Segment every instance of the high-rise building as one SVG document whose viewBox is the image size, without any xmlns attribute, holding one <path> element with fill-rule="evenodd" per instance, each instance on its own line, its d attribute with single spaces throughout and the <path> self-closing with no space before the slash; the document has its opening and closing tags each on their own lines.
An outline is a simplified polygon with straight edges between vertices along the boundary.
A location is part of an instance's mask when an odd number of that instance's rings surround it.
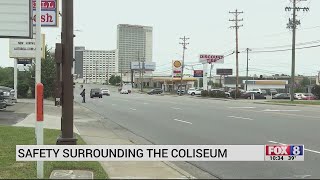
<svg viewBox="0 0 320 180">
<path fill-rule="evenodd" d="M 130 72 L 130 66 L 131 62 L 138 61 L 152 62 L 153 39 L 152 32 L 154 28 L 147 26 L 133 25 L 123 24 L 119 24 L 117 27 L 117 48 L 119 52 L 119 72 L 125 73 Z"/>
<path fill-rule="evenodd" d="M 83 80 L 86 82 L 97 82 L 102 83 L 104 82 L 112 76 L 110 75 L 118 75 L 118 51 L 116 50 L 82 50 L 83 66 L 82 72 L 83 74 Z"/>
</svg>

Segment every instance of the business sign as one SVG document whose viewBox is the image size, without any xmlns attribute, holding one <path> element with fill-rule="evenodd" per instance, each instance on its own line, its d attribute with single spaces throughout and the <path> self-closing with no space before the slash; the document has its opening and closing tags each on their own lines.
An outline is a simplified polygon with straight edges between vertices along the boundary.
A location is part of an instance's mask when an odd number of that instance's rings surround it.
<svg viewBox="0 0 320 180">
<path fill-rule="evenodd" d="M 233 69 L 216 69 L 216 74 L 219 75 L 232 75 L 233 73 Z"/>
<path fill-rule="evenodd" d="M 142 70 L 144 69 L 146 71 L 154 71 L 156 67 L 156 63 L 154 62 L 131 62 L 131 70 Z M 143 66 L 144 64 L 144 68 Z"/>
<path fill-rule="evenodd" d="M 35 58 L 36 56 L 36 42 L 35 38 L 33 39 L 10 39 L 9 42 L 9 57 L 12 58 L 22 59 L 31 58 Z M 42 58 L 46 57 L 45 56 L 45 36 L 43 33 L 41 37 L 42 45 Z"/>
<path fill-rule="evenodd" d="M 194 70 L 194 77 L 203 77 L 203 70 Z"/>
<path fill-rule="evenodd" d="M 32 11 L 31 0 L 1 0 L 0 3 L 0 38 L 32 38 Z"/>
<path fill-rule="evenodd" d="M 59 5 L 58 0 L 41 0 L 41 26 L 44 27 L 58 27 L 59 19 L 59 9 L 58 11 Z M 37 25 L 36 24 L 36 0 L 32 0 L 33 12 L 33 26 Z"/>
<path fill-rule="evenodd" d="M 216 55 L 204 54 L 200 54 L 199 61 L 201 63 L 210 63 L 208 64 L 214 63 L 223 64 L 224 62 L 224 56 L 222 55 Z"/>
<path fill-rule="evenodd" d="M 18 59 L 18 64 L 23 64 L 24 65 L 28 64 L 32 64 L 32 59 Z"/>
<path fill-rule="evenodd" d="M 182 75 L 182 62 L 179 60 L 173 60 L 172 63 L 173 63 L 172 66 L 172 77 L 181 77 Z"/>
</svg>

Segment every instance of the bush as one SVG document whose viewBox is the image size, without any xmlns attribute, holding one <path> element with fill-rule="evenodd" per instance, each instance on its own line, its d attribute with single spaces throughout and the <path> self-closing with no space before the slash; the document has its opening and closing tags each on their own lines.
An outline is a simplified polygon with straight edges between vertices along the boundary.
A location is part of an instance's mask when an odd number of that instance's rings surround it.
<svg viewBox="0 0 320 180">
<path fill-rule="evenodd" d="M 234 90 L 230 92 L 230 96 L 233 98 L 235 98 L 235 95 L 238 99 L 240 97 L 241 93 L 238 89 L 237 93 L 236 90 Z"/>
<path fill-rule="evenodd" d="M 23 83 L 18 83 L 18 88 L 17 86 L 18 90 L 18 97 L 21 98 L 27 98 L 29 87 L 30 86 L 26 83 L 22 82 Z"/>
<path fill-rule="evenodd" d="M 207 90 L 203 90 L 202 92 L 201 90 L 201 96 L 203 97 L 207 97 L 209 95 Z"/>
<path fill-rule="evenodd" d="M 314 94 L 317 98 L 318 100 L 320 97 L 320 85 L 315 85 L 312 89 L 311 91 L 313 95 Z"/>
<path fill-rule="evenodd" d="M 226 96 L 224 92 L 222 91 L 210 91 L 209 94 L 210 97 L 215 98 L 225 98 Z"/>
</svg>

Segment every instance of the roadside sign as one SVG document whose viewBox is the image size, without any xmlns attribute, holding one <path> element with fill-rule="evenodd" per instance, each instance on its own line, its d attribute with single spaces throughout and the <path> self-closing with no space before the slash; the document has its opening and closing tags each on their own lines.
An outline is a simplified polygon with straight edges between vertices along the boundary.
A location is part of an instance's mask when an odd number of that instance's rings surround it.
<svg viewBox="0 0 320 180">
<path fill-rule="evenodd" d="M 214 63 L 223 64 L 224 62 L 224 56 L 222 55 L 218 55 L 204 54 L 200 54 L 199 61 L 201 63 L 210 63 L 208 64 Z"/>
<path fill-rule="evenodd" d="M 32 11 L 31 0 L 1 0 L 0 3 L 0 38 L 32 38 Z"/>
<path fill-rule="evenodd" d="M 59 1 L 57 0 L 41 0 L 41 26 L 44 27 L 58 27 L 59 21 Z M 36 0 L 32 0 L 33 14 L 33 26 L 36 26 Z"/>
<path fill-rule="evenodd" d="M 203 70 L 194 70 L 194 77 L 203 77 Z"/>
<path fill-rule="evenodd" d="M 182 75 L 182 62 L 179 60 L 173 60 L 172 63 L 172 77 L 181 77 Z"/>
<path fill-rule="evenodd" d="M 36 57 L 36 46 L 35 39 L 9 39 L 9 57 L 12 58 L 17 58 L 21 59 L 34 58 Z M 45 56 L 45 36 L 46 35 L 42 34 L 42 58 L 46 57 Z"/>
<path fill-rule="evenodd" d="M 131 70 L 141 70 L 143 69 L 147 71 L 154 71 L 156 67 L 156 63 L 154 62 L 140 62 L 140 66 L 139 67 L 139 62 L 131 62 Z M 144 68 L 143 66 L 144 64 Z"/>
<path fill-rule="evenodd" d="M 216 74 L 219 75 L 232 75 L 233 73 L 233 69 L 216 69 Z"/>
</svg>

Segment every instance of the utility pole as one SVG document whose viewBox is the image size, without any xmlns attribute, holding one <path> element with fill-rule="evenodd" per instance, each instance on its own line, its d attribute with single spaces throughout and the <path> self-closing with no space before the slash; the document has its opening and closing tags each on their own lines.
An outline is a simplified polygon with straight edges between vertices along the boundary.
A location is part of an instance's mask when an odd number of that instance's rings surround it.
<svg viewBox="0 0 320 180">
<path fill-rule="evenodd" d="M 211 89 L 213 84 L 212 81 L 212 75 L 213 63 L 210 63 L 211 67 L 210 65 L 210 78 L 209 76 L 210 81 L 209 81 L 211 84 Z M 208 86 L 207 89 L 208 91 Z M 208 84 L 207 83 L 207 85 L 208 85 Z"/>
<path fill-rule="evenodd" d="M 109 85 L 109 69 L 110 59 L 108 56 L 107 60 L 108 58 L 107 67 L 107 72 L 106 76 L 107 80 L 106 81 L 107 85 Z"/>
<path fill-rule="evenodd" d="M 144 69 L 145 63 L 145 58 L 143 58 L 142 63 L 142 74 L 141 72 L 142 76 L 142 81 L 141 92 L 143 92 L 144 84 L 144 75 L 145 67 Z"/>
<path fill-rule="evenodd" d="M 190 39 L 188 38 L 187 38 L 184 36 L 183 38 L 179 38 L 184 42 L 178 44 L 182 44 L 183 45 L 183 49 L 182 64 L 181 79 L 180 84 L 179 91 L 180 89 L 179 94 L 181 97 L 182 93 L 182 86 L 183 80 L 184 66 L 185 50 L 187 49 L 186 46 L 190 43 L 185 42 Z"/>
<path fill-rule="evenodd" d="M 138 55 L 139 69 L 139 78 L 140 90 L 142 93 L 142 80 L 141 67 L 140 57 L 140 53 L 138 50 Z"/>
<path fill-rule="evenodd" d="M 238 16 L 244 12 L 241 11 L 240 13 L 237 9 L 233 12 L 229 12 L 230 14 L 234 14 L 235 18 L 236 19 L 229 20 L 229 21 L 235 22 L 235 26 L 230 26 L 230 28 L 235 28 L 236 32 L 236 88 L 235 99 L 237 98 L 238 86 L 239 75 L 238 60 L 238 53 L 239 55 L 238 46 L 238 29 L 244 25 L 239 25 L 239 22 L 242 21 L 243 21 L 243 19 L 239 19 Z"/>
<path fill-rule="evenodd" d="M 72 70 L 73 60 L 73 47 L 74 41 L 73 43 L 74 35 L 73 29 L 74 21 L 73 0 L 62 0 L 62 38 L 61 42 L 62 46 L 62 99 L 62 107 L 61 130 L 61 136 L 57 140 L 57 145 L 76 145 L 77 140 L 73 135 L 73 111 L 74 113 L 73 105 L 74 101 L 73 86 Z"/>
<path fill-rule="evenodd" d="M 248 48 L 246 49 L 247 53 L 247 61 L 246 74 L 246 83 L 245 88 L 246 92 L 248 89 L 247 88 L 248 74 L 249 69 L 248 68 L 249 55 L 249 51 L 250 51 L 252 50 Z"/>
<path fill-rule="evenodd" d="M 305 11 L 309 11 L 309 8 L 307 7 L 302 7 L 304 8 L 298 7 L 296 6 L 297 2 L 302 0 L 293 0 L 293 7 L 286 7 L 285 9 L 286 11 L 290 11 L 293 10 L 293 18 L 291 19 L 290 17 L 289 22 L 287 25 L 287 28 L 292 29 L 292 60 L 291 75 L 291 79 L 290 96 L 290 100 L 293 101 L 294 101 L 294 93 L 295 75 L 295 58 L 296 40 L 296 31 L 297 25 L 300 25 L 300 20 L 297 20 L 296 17 L 296 12 L 301 10 Z"/>
</svg>

